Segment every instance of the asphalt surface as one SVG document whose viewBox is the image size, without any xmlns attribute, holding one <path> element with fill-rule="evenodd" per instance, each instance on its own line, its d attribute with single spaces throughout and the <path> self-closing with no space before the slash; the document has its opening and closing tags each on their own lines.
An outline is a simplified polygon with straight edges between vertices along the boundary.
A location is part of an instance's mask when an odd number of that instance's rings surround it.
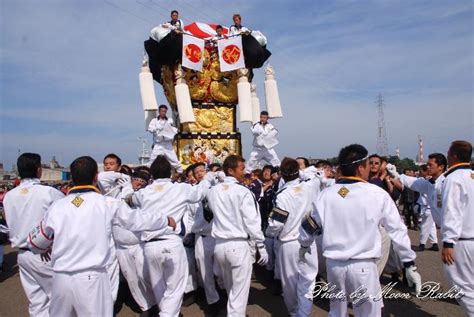
<svg viewBox="0 0 474 317">
<path fill-rule="evenodd" d="M 386 297 L 384 301 L 384 316 L 417 316 L 422 317 L 437 316 L 456 317 L 465 315 L 455 300 L 451 299 L 421 299 L 414 297 L 413 292 L 410 299 L 390 299 Z M 21 286 L 16 261 L 17 252 L 9 247 L 5 247 L 5 263 L 6 271 L 0 274 L 0 316 L 28 316 L 27 300 Z M 282 296 L 272 294 L 272 285 L 263 279 L 263 275 L 257 272 L 257 278 L 252 281 L 247 312 L 248 316 L 264 317 L 269 316 L 288 316 Z M 446 292 L 448 289 L 439 252 L 427 250 L 423 252 L 417 252 L 417 266 L 424 282 L 429 281 L 440 283 L 440 292 Z M 205 300 L 202 292 L 197 292 L 197 302 L 188 307 L 183 307 L 181 311 L 184 317 L 199 317 L 204 316 Z M 317 298 L 314 301 L 312 316 L 327 316 L 329 309 L 329 300 Z M 402 293 L 408 293 L 413 290 L 399 284 L 389 294 L 393 296 Z M 419 231 L 408 230 L 414 250 L 418 244 Z M 128 307 L 124 306 L 118 315 L 122 317 L 139 316 Z M 381 279 L 382 287 L 390 282 L 390 276 L 383 275 Z M 225 310 L 219 315 L 225 316 Z"/>
</svg>

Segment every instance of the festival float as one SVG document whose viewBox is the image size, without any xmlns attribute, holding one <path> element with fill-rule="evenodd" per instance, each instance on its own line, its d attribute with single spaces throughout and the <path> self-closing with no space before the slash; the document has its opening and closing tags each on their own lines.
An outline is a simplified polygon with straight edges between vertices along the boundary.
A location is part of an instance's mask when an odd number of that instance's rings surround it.
<svg viewBox="0 0 474 317">
<path fill-rule="evenodd" d="M 253 74 L 265 66 L 265 81 L 262 86 L 265 90 L 266 106 L 271 118 L 283 117 L 273 68 L 267 63 L 271 53 L 266 49 L 267 39 L 260 31 L 249 31 L 229 36 L 229 29 L 223 26 L 221 34 L 216 33 L 217 24 L 208 24 L 195 22 L 185 26 L 182 30 L 174 30 L 160 25 L 151 30 L 151 36 L 145 43 L 145 55 L 140 75 L 140 87 L 145 118 L 145 129 L 156 114 L 158 107 L 154 89 L 154 81 L 161 85 L 167 100 L 173 111 L 173 120 L 178 130 L 174 145 L 177 156 L 184 168 L 196 162 L 213 163 L 221 163 L 230 154 L 242 155 L 241 135 L 237 126 L 237 121 L 253 123 L 259 121 L 260 103 L 256 93 L 257 85 L 253 81 Z"/>
</svg>

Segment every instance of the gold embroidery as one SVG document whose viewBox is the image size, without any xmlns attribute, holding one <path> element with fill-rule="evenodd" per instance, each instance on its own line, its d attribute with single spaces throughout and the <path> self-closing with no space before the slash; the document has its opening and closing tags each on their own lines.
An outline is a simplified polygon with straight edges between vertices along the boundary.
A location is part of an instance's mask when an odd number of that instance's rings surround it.
<svg viewBox="0 0 474 317">
<path fill-rule="evenodd" d="M 76 196 L 71 202 L 72 204 L 78 208 L 83 203 L 84 199 L 83 200 L 80 196 Z"/>
<path fill-rule="evenodd" d="M 294 187 L 293 189 L 294 193 L 298 193 L 302 191 L 302 188 L 298 186 L 299 187 Z"/>
<path fill-rule="evenodd" d="M 349 192 L 349 190 L 345 187 L 343 185 L 343 188 L 342 186 L 338 192 L 339 195 L 343 198 L 345 198 Z"/>
</svg>

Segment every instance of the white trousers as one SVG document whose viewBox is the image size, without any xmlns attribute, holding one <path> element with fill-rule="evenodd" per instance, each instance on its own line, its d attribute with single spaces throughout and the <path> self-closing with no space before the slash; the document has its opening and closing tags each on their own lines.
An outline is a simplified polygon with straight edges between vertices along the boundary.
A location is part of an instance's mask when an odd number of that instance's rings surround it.
<svg viewBox="0 0 474 317">
<path fill-rule="evenodd" d="M 253 147 L 252 152 L 251 150 L 250 156 L 247 163 L 247 172 L 250 172 L 254 170 L 261 161 L 266 161 L 272 165 L 273 166 L 278 166 L 280 165 L 280 161 L 274 149 L 268 149 L 264 147 Z"/>
<path fill-rule="evenodd" d="M 215 303 L 219 301 L 219 295 L 216 289 L 214 275 L 214 258 L 215 240 L 213 237 L 209 236 L 196 235 L 195 252 L 195 257 L 196 263 L 200 278 L 202 279 L 206 297 L 206 300 L 209 305 Z"/>
<path fill-rule="evenodd" d="M 158 155 L 164 155 L 166 158 L 170 163 L 173 168 L 175 168 L 178 173 L 182 173 L 183 171 L 181 164 L 178 159 L 171 142 L 168 143 L 170 144 L 166 143 L 167 144 L 155 143 L 153 146 L 149 163 L 149 167 L 151 165 Z"/>
<path fill-rule="evenodd" d="M 122 273 L 127 281 L 131 293 L 134 299 L 140 307 L 141 311 L 146 311 L 156 304 L 153 292 L 153 289 L 149 281 L 144 277 L 144 258 L 143 245 L 138 244 L 133 246 L 128 246 L 125 248 L 117 248 L 116 253 Z"/>
<path fill-rule="evenodd" d="M 195 252 L 194 248 L 192 248 L 184 247 L 186 254 L 187 261 L 188 265 L 188 276 L 185 291 L 186 294 L 196 290 L 198 286 L 197 273 L 196 263 L 195 256 Z"/>
<path fill-rule="evenodd" d="M 275 239 L 271 238 L 265 237 L 264 243 L 269 259 L 266 265 L 266 269 L 271 271 L 272 269 L 274 272 L 274 279 L 282 280 L 281 279 L 281 272 L 279 263 L 275 260 L 277 259 L 280 246 L 279 244 L 275 243 Z"/>
<path fill-rule="evenodd" d="M 438 243 L 436 228 L 435 223 L 431 214 L 429 211 L 427 212 L 422 213 L 421 218 L 420 242 L 420 244 L 426 244 L 427 240 L 429 239 L 432 244 Z"/>
<path fill-rule="evenodd" d="M 40 255 L 35 254 L 29 251 L 19 250 L 17 262 L 19 266 L 20 280 L 29 302 L 29 314 L 36 317 L 49 316 L 50 300 L 51 295 L 53 271 L 50 262 L 43 262 Z"/>
<path fill-rule="evenodd" d="M 112 297 L 114 302 L 116 301 L 118 293 L 120 278 L 120 270 L 119 263 L 116 256 L 116 252 L 114 249 L 114 258 L 112 263 L 106 268 L 108 277 L 109 277 L 111 289 Z"/>
<path fill-rule="evenodd" d="M 454 245 L 454 265 L 444 265 L 444 270 L 451 287 L 452 286 L 457 285 L 463 292 L 464 296 L 457 300 L 469 317 L 474 316 L 474 240 L 465 241 L 461 240 Z"/>
<path fill-rule="evenodd" d="M 149 277 L 154 292 L 155 300 L 159 307 L 161 317 L 178 317 L 180 312 L 187 281 L 188 271 L 188 266 L 186 254 L 182 241 L 179 237 L 153 242 L 147 242 L 144 247 L 145 265 L 145 272 Z"/>
<path fill-rule="evenodd" d="M 344 317 L 348 316 L 347 307 L 351 294 L 360 294 L 357 298 L 353 299 L 353 309 L 355 317 L 370 317 L 381 316 L 382 299 L 378 298 L 381 292 L 381 288 L 379 280 L 379 274 L 375 260 L 357 260 L 339 261 L 327 259 L 327 263 L 328 283 L 336 287 L 332 294 L 341 291 L 346 294 L 346 299 L 331 299 L 329 317 Z M 372 295 L 372 300 L 363 295 Z M 364 289 L 367 292 L 360 292 L 360 288 Z"/>
<path fill-rule="evenodd" d="M 214 255 L 220 269 L 228 296 L 227 309 L 227 317 L 245 317 L 250 288 L 252 268 L 250 248 L 247 240 L 224 240 L 216 239 L 216 243 Z"/>
<path fill-rule="evenodd" d="M 315 242 L 310 246 L 311 254 L 307 254 L 304 261 L 299 261 L 299 251 L 300 245 L 297 240 L 286 242 L 275 240 L 275 244 L 279 244 L 279 252 L 276 261 L 281 269 L 281 278 L 284 301 L 286 305 L 289 315 L 293 317 L 306 317 L 311 315 L 313 293 L 315 284 L 315 280 L 318 272 L 318 263 L 317 252 Z"/>
<path fill-rule="evenodd" d="M 264 243 L 268 256 L 268 261 L 265 266 L 266 270 L 271 271 L 273 271 L 275 267 L 275 262 L 274 243 L 274 239 L 269 237 L 265 237 Z"/>
<path fill-rule="evenodd" d="M 111 289 L 110 282 L 106 269 L 98 270 L 85 271 L 78 273 L 61 273 L 55 272 L 53 275 L 51 303 L 50 312 L 51 316 L 57 316 L 66 317 L 70 316 L 105 317 L 113 316 L 113 300 L 111 294 Z"/>
</svg>

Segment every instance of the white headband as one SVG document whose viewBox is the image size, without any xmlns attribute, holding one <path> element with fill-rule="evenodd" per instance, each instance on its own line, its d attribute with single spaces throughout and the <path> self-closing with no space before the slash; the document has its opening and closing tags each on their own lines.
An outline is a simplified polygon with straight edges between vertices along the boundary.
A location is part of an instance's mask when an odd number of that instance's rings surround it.
<svg viewBox="0 0 474 317">
<path fill-rule="evenodd" d="M 368 155 L 366 156 L 365 157 L 358 160 L 355 160 L 351 162 L 343 164 L 338 164 L 340 165 L 347 166 L 345 165 L 350 165 L 361 162 L 367 159 L 368 159 L 369 156 Z"/>
</svg>

